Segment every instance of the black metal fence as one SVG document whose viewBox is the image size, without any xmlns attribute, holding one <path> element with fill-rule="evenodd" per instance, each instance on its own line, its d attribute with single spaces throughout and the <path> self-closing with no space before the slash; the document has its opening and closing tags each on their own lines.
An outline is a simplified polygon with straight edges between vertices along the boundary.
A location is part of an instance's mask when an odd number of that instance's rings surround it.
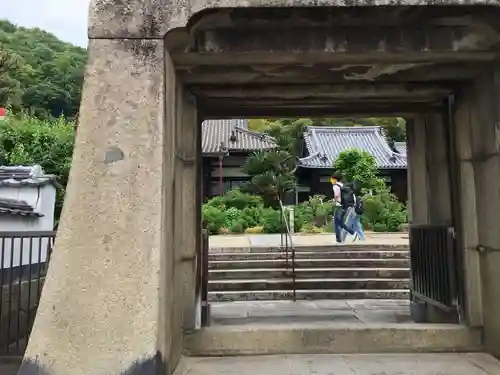
<svg viewBox="0 0 500 375">
<path fill-rule="evenodd" d="M 419 225 L 415 226 L 410 226 L 410 253 L 412 284 L 411 291 L 412 295 L 444 310 L 451 311 L 456 308 L 457 298 L 456 265 L 454 232 L 452 227 L 441 225 Z"/>
<path fill-rule="evenodd" d="M 0 232 L 0 330 L 0 356 L 18 356 L 23 355 L 36 313 L 55 238 L 55 232 L 50 231 L 16 232 Z"/>
</svg>

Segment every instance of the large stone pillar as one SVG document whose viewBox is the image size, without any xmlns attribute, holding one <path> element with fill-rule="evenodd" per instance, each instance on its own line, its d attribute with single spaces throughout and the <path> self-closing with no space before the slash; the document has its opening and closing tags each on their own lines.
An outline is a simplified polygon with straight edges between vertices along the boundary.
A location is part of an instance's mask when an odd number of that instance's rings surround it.
<svg viewBox="0 0 500 375">
<path fill-rule="evenodd" d="M 449 172 L 449 167 L 447 151 L 447 140 L 446 125 L 441 114 L 425 114 L 417 117 L 408 123 L 407 134 L 409 187 L 411 211 L 410 223 L 415 225 L 434 224 L 451 224 L 451 210 Z"/>
<path fill-rule="evenodd" d="M 429 114 L 425 117 L 426 149 L 426 165 L 427 185 L 429 189 L 428 195 L 429 219 L 429 224 L 448 225 L 453 225 L 451 206 L 451 197 L 450 190 L 451 186 L 450 179 L 450 167 L 448 151 L 448 139 L 447 124 L 441 114 Z"/>
<path fill-rule="evenodd" d="M 459 153 L 461 177 L 463 231 L 462 236 L 465 249 L 465 273 L 468 311 L 471 324 L 476 325 L 483 324 L 486 349 L 496 355 L 500 355 L 500 290 L 500 235 L 499 225 L 500 219 L 500 137 L 500 66 L 484 74 L 462 92 L 457 98 L 455 116 L 455 122 L 457 129 L 457 142 Z"/>
<path fill-rule="evenodd" d="M 462 246 L 464 265 L 464 275 L 465 303 L 464 308 L 468 324 L 475 327 L 479 327 L 483 325 L 481 268 L 480 263 L 480 255 L 477 249 L 479 244 L 476 199 L 476 193 L 475 172 L 473 160 L 473 151 L 471 139 L 473 124 L 470 118 L 475 115 L 473 111 L 474 107 L 469 98 L 461 97 L 454 107 L 454 117 L 455 139 L 458 174 L 458 185 L 460 208 L 460 223 L 459 242 Z"/>
<path fill-rule="evenodd" d="M 426 157 L 427 147 L 426 149 L 425 117 L 419 116 L 407 122 L 407 148 L 408 170 L 408 185 L 410 212 L 409 217 L 410 224 L 417 225 L 428 224 L 428 190 L 426 164 Z"/>
<path fill-rule="evenodd" d="M 99 40 L 90 40 L 89 53 L 76 144 L 62 218 L 48 275 L 23 365 L 19 374 L 82 375 L 122 374 L 167 374 L 176 366 L 182 344 L 181 326 L 172 309 L 175 304 L 174 241 L 180 228 L 175 225 L 175 201 L 181 198 L 181 191 L 175 189 L 176 103 L 178 85 L 173 67 L 163 45 L 163 40 Z"/>
<path fill-rule="evenodd" d="M 450 184 L 447 125 L 442 115 L 434 113 L 420 115 L 408 123 L 407 130 L 408 164 L 409 186 L 411 212 L 410 217 L 410 224 L 417 225 L 452 225 L 452 219 L 450 189 Z M 426 319 L 430 322 L 450 322 L 455 321 L 456 317 L 441 310 L 430 304 L 426 304 Z"/>
<path fill-rule="evenodd" d="M 175 216 L 179 229 L 176 233 L 175 252 L 175 264 L 176 282 L 180 286 L 176 288 L 177 300 L 183 302 L 177 305 L 177 313 L 182 314 L 182 325 L 186 330 L 195 329 L 196 273 L 197 257 L 201 251 L 201 173 L 200 169 L 201 161 L 201 125 L 198 119 L 198 111 L 196 105 L 196 98 L 185 89 L 178 85 L 176 127 L 176 146 L 175 189 L 180 193 L 175 201 Z"/>
</svg>

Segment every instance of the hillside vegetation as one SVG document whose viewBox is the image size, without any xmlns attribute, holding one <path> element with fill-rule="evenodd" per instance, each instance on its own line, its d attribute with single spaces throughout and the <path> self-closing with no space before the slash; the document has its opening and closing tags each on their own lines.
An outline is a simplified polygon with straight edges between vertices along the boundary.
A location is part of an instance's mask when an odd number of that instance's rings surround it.
<svg viewBox="0 0 500 375">
<path fill-rule="evenodd" d="M 41 118 L 64 116 L 70 118 L 74 118 L 78 112 L 85 65 L 87 57 L 86 50 L 61 41 L 53 35 L 37 28 L 29 29 L 17 26 L 6 20 L 0 20 L 0 107 L 10 107 L 14 113 L 26 110 Z"/>
</svg>

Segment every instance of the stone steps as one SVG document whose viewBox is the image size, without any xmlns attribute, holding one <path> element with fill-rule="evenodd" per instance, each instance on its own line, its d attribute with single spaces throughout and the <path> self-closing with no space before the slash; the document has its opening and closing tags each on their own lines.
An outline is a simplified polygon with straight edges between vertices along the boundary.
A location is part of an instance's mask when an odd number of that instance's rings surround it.
<svg viewBox="0 0 500 375">
<path fill-rule="evenodd" d="M 390 289 L 386 290 L 380 289 L 373 290 L 369 289 L 343 289 L 339 290 L 333 289 L 330 290 L 326 289 L 298 289 L 296 292 L 296 300 L 318 300 L 323 299 L 334 300 L 385 299 L 409 299 L 409 291 L 406 289 Z M 258 290 L 230 291 L 226 290 L 222 292 L 213 291 L 209 292 L 209 301 L 212 302 L 252 301 L 292 300 L 294 293 L 290 290 Z"/>
<path fill-rule="evenodd" d="M 371 259 L 367 258 L 341 259 L 322 258 L 312 259 L 298 258 L 295 262 L 296 268 L 313 268 L 317 267 L 332 268 L 345 268 L 372 267 L 383 268 L 381 267 L 392 268 L 409 268 L 409 259 L 398 259 L 391 258 Z M 252 269 L 283 268 L 287 262 L 283 259 L 262 259 L 233 260 L 214 260 L 209 263 L 211 269 L 218 270 Z"/>
<path fill-rule="evenodd" d="M 415 324 L 409 323 L 381 324 L 359 324 L 353 323 L 341 324 L 322 321 L 316 324 L 310 323 L 259 325 L 216 326 L 203 328 L 187 335 L 185 339 L 185 354 L 192 356 L 223 356 L 246 355 L 291 354 L 307 354 L 402 353 L 478 352 L 482 350 L 481 330 L 458 325 L 446 324 Z"/>
<path fill-rule="evenodd" d="M 297 299 L 408 299 L 409 273 L 408 246 L 348 246 L 300 247 L 295 253 L 295 283 L 293 283 L 290 253 L 287 266 L 284 252 L 274 248 L 254 248 L 226 251 L 226 249 L 211 249 L 209 256 L 209 298 L 211 302 L 222 301 L 269 300 L 292 299 L 294 287 Z"/>
<path fill-rule="evenodd" d="M 307 279 L 315 279 L 340 278 L 344 279 L 361 278 L 399 278 L 404 279 L 408 278 L 408 268 L 346 268 L 317 268 L 295 268 L 296 280 Z M 210 280 L 227 280 L 256 279 L 275 279 L 291 277 L 292 273 L 290 269 L 283 268 L 259 268 L 237 269 L 220 269 L 210 270 Z"/>
<path fill-rule="evenodd" d="M 296 279 L 295 284 L 295 289 L 407 289 L 409 285 L 409 279 L 375 278 L 352 278 L 348 279 L 342 278 L 319 278 L 317 279 Z M 278 278 L 276 279 L 253 279 L 209 280 L 209 291 L 240 291 L 263 290 L 291 290 L 292 286 L 292 278 Z"/>
<path fill-rule="evenodd" d="M 409 259 L 409 252 L 405 250 L 379 251 L 372 251 L 366 250 L 362 251 L 358 250 L 348 250 L 343 252 L 335 251 L 296 251 L 295 256 L 296 260 L 304 259 L 308 260 L 317 259 L 340 259 L 344 260 L 363 259 Z M 213 252 L 209 254 L 209 261 L 232 261 L 255 260 L 286 260 L 284 253 L 273 251 L 275 252 L 244 252 L 228 253 L 224 252 L 218 253 Z M 289 259 L 292 257 L 289 254 Z"/>
</svg>

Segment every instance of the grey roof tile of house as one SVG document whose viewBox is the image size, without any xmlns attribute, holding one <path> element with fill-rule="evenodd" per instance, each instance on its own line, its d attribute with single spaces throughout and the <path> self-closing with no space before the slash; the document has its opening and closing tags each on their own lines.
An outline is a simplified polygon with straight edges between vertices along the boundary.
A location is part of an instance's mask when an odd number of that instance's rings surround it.
<svg viewBox="0 0 500 375">
<path fill-rule="evenodd" d="M 369 152 L 376 160 L 379 169 L 398 169 L 407 167 L 406 155 L 402 155 L 392 150 L 382 132 L 381 128 L 377 126 L 369 127 L 332 127 L 310 126 L 305 128 L 304 137 L 308 155 L 300 160 L 301 167 L 310 168 L 332 168 L 334 162 L 341 152 L 347 149 L 354 148 Z"/>
<path fill-rule="evenodd" d="M 34 207 L 30 206 L 26 201 L 19 200 L 7 198 L 0 198 L 0 214 L 9 214 L 27 216 L 32 216 L 39 217 L 43 216 L 43 215 L 35 211 Z"/>
<path fill-rule="evenodd" d="M 48 175 L 44 173 L 42 168 L 38 165 L 32 166 L 0 166 L 0 187 L 5 186 L 40 186 L 48 184 L 56 184 L 56 177 L 52 175 Z"/>
<path fill-rule="evenodd" d="M 407 156 L 407 146 L 406 142 L 394 142 L 394 148 L 395 148 L 397 152 L 406 156 Z"/>
<path fill-rule="evenodd" d="M 202 123 L 202 153 L 206 155 L 209 154 L 223 154 L 229 152 L 248 152 L 260 150 L 267 150 L 276 148 L 277 146 L 275 139 L 262 133 L 255 132 L 248 130 L 248 120 L 244 119 L 230 119 L 228 120 L 207 120 Z"/>
</svg>

